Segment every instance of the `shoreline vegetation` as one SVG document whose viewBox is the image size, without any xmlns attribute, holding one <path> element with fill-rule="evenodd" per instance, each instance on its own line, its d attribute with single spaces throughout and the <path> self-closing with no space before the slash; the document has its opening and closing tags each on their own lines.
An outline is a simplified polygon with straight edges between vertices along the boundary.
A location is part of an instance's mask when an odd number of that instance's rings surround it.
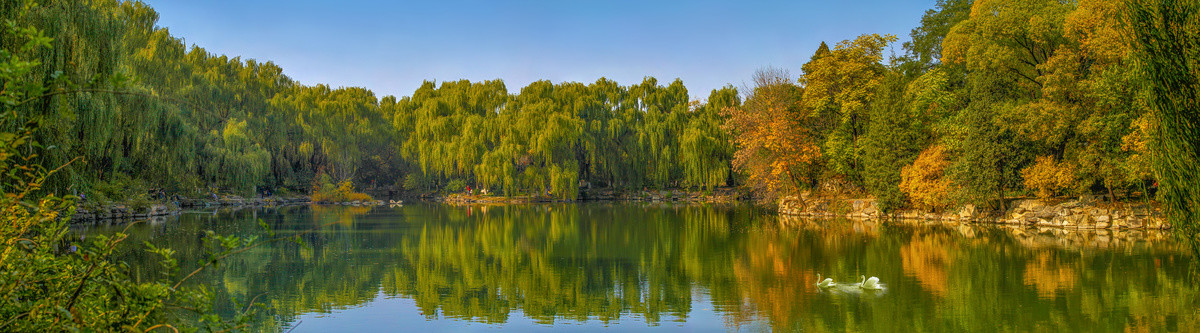
<svg viewBox="0 0 1200 333">
<path fill-rule="evenodd" d="M 71 216 L 111 217 L 164 215 L 180 209 L 163 204 L 167 193 L 192 198 L 187 204 L 268 205 L 288 201 L 250 198 L 305 198 L 312 202 L 379 202 L 356 187 L 404 193 L 461 193 L 484 189 L 501 197 L 556 201 L 588 199 L 580 189 L 614 188 L 594 197 L 618 200 L 676 201 L 735 200 L 743 195 L 714 194 L 736 186 L 788 214 L 879 216 L 1095 229 L 1170 229 L 1194 243 L 1200 239 L 1200 71 L 1200 5 L 1194 1 L 1164 0 L 938 0 L 902 45 L 897 36 L 867 33 L 829 45 L 823 42 L 796 74 L 768 67 L 755 73 L 748 88 L 723 87 L 696 101 L 680 79 L 665 82 L 651 76 L 628 86 L 602 77 L 591 83 L 537 81 L 511 92 L 502 80 L 425 82 L 409 96 L 379 96 L 367 88 L 300 84 L 272 62 L 215 54 L 171 34 L 151 7 L 139 1 L 74 1 L 20 0 L 0 2 L 0 246 L 0 327 L 2 331 L 146 330 L 194 326 L 222 332 L 246 326 L 251 309 L 231 318 L 211 313 L 211 296 L 183 282 L 222 259 L 270 242 L 302 238 L 279 238 L 262 222 L 269 240 L 207 233 L 202 238 L 208 259 L 188 275 L 179 274 L 173 249 L 145 245 L 169 274 L 135 282 L 118 256 L 125 234 L 77 240 L 63 238 Z M 451 202 L 522 201 L 450 194 Z M 198 318 L 179 318 L 172 308 L 193 310 Z"/>
<path fill-rule="evenodd" d="M 1191 82 L 1165 90 L 1154 70 L 1175 66 L 1159 57 L 1186 56 L 1191 35 L 1137 35 L 1127 24 L 1148 24 L 1146 32 L 1195 9 L 1168 1 L 1000 1 L 939 0 L 902 44 L 897 36 L 868 33 L 832 44 L 822 43 L 797 73 L 768 68 L 755 73 L 747 87 L 725 86 L 696 101 L 681 80 L 664 81 L 651 77 L 627 86 L 602 77 L 592 83 L 539 81 L 511 91 L 502 80 L 425 82 L 409 96 L 379 96 L 366 88 L 300 84 L 272 62 L 215 54 L 185 42 L 157 24 L 157 12 L 141 2 L 116 1 L 60 6 L 29 0 L 4 7 L 6 57 L 15 70 L 3 79 L 9 101 L 3 130 L 29 129 L 32 140 L 47 148 L 28 157 L 39 165 L 64 167 L 45 181 L 44 191 L 114 202 L 142 202 L 147 189 L 196 197 L 215 192 L 250 197 L 273 193 L 312 196 L 314 201 L 368 201 L 352 188 L 386 188 L 393 192 L 461 193 L 470 188 L 527 201 L 578 199 L 582 188 L 612 188 L 621 193 L 647 188 L 744 188 L 773 205 L 780 198 L 806 193 L 828 197 L 874 197 L 881 211 L 942 210 L 967 204 L 1002 212 L 1007 198 L 1034 196 L 1044 199 L 1104 195 L 1125 201 L 1161 200 L 1179 230 L 1191 230 L 1190 168 L 1199 159 L 1189 116 L 1167 117 L 1173 103 L 1169 91 L 1192 91 Z"/>
</svg>

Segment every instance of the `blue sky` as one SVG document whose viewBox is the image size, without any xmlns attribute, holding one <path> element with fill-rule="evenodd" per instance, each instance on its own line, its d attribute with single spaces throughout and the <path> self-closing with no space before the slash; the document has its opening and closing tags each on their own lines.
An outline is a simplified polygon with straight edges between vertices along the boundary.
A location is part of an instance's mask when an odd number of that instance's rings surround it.
<svg viewBox="0 0 1200 333">
<path fill-rule="evenodd" d="M 797 74 L 822 40 L 831 44 L 865 33 L 891 33 L 901 38 L 892 48 L 898 54 L 903 53 L 901 46 L 925 10 L 932 8 L 936 0 L 904 1 L 865 0 L 861 1 L 637 1 L 619 0 L 597 1 L 477 1 L 459 0 L 418 2 L 361 0 L 322 1 L 208 0 L 142 0 L 160 12 L 159 26 L 168 27 L 173 35 L 215 53 L 275 62 L 291 77 L 305 84 L 325 83 L 334 86 L 359 86 L 374 90 L 377 95 L 409 96 L 423 81 L 503 79 L 511 93 L 536 80 L 593 82 L 603 76 L 625 85 L 640 83 L 645 76 L 654 76 L 664 84 L 680 77 L 694 98 L 706 98 L 710 90 L 730 83 L 740 88 L 759 67 L 774 66 Z"/>
</svg>

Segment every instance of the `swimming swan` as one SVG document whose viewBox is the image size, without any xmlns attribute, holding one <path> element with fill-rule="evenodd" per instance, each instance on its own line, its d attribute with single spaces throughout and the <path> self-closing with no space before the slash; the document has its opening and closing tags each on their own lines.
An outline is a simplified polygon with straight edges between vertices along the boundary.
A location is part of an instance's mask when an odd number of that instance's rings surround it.
<svg viewBox="0 0 1200 333">
<path fill-rule="evenodd" d="M 818 274 L 818 281 L 815 285 L 820 288 L 827 288 L 835 286 L 837 284 L 830 278 L 826 278 L 823 280 L 821 280 L 821 274 Z"/>
<path fill-rule="evenodd" d="M 858 284 L 860 288 L 865 289 L 876 290 L 880 290 L 884 288 L 879 284 L 879 279 L 873 276 L 868 279 L 864 275 L 859 277 L 864 280 Z"/>
</svg>

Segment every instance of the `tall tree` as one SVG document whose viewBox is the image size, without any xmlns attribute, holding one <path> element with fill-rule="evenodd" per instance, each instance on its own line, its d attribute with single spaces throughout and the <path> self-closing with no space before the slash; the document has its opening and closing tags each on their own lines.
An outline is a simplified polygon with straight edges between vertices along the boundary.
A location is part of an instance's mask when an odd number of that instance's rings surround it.
<svg viewBox="0 0 1200 333">
<path fill-rule="evenodd" d="M 1150 86 L 1154 113 L 1158 126 L 1154 144 L 1157 149 L 1155 168 L 1161 183 L 1160 195 L 1168 207 L 1168 213 L 1181 232 L 1194 240 L 1200 238 L 1200 133 L 1200 75 L 1200 10 L 1200 6 L 1193 1 L 1159 0 L 1134 0 L 1129 3 L 1131 29 L 1135 32 L 1137 58 L 1146 81 Z"/>
<path fill-rule="evenodd" d="M 804 74 L 799 81 L 804 87 L 803 106 L 835 121 L 822 144 L 832 178 L 839 178 L 858 187 L 862 187 L 862 143 L 859 138 L 866 132 L 866 127 L 869 122 L 869 110 L 879 87 L 884 80 L 886 69 L 882 62 L 884 48 L 897 37 L 890 35 L 866 34 L 852 40 L 846 40 L 837 44 L 827 55 L 819 49 L 810 62 L 804 65 Z"/>
<path fill-rule="evenodd" d="M 813 188 L 822 166 L 822 153 L 818 114 L 800 104 L 805 89 L 792 83 L 786 72 L 775 68 L 756 71 L 753 89 L 742 106 L 725 109 L 726 120 L 725 127 L 731 131 L 736 149 L 733 160 L 733 167 L 747 176 L 746 184 L 767 199 L 789 194 L 798 195 L 800 190 Z"/>
</svg>

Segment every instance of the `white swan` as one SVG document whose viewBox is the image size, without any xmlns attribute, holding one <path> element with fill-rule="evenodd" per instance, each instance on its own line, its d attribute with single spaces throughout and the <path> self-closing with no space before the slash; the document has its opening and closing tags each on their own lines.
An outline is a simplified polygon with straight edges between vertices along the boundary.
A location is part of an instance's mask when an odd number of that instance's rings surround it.
<svg viewBox="0 0 1200 333">
<path fill-rule="evenodd" d="M 864 275 L 859 277 L 863 280 L 858 285 L 861 289 L 880 290 L 884 288 L 879 284 L 879 279 L 873 276 L 868 279 Z"/>
<path fill-rule="evenodd" d="M 818 273 L 818 281 L 815 285 L 820 288 L 827 288 L 835 286 L 837 284 L 830 278 L 826 278 L 823 280 L 821 280 L 821 274 Z"/>
</svg>

